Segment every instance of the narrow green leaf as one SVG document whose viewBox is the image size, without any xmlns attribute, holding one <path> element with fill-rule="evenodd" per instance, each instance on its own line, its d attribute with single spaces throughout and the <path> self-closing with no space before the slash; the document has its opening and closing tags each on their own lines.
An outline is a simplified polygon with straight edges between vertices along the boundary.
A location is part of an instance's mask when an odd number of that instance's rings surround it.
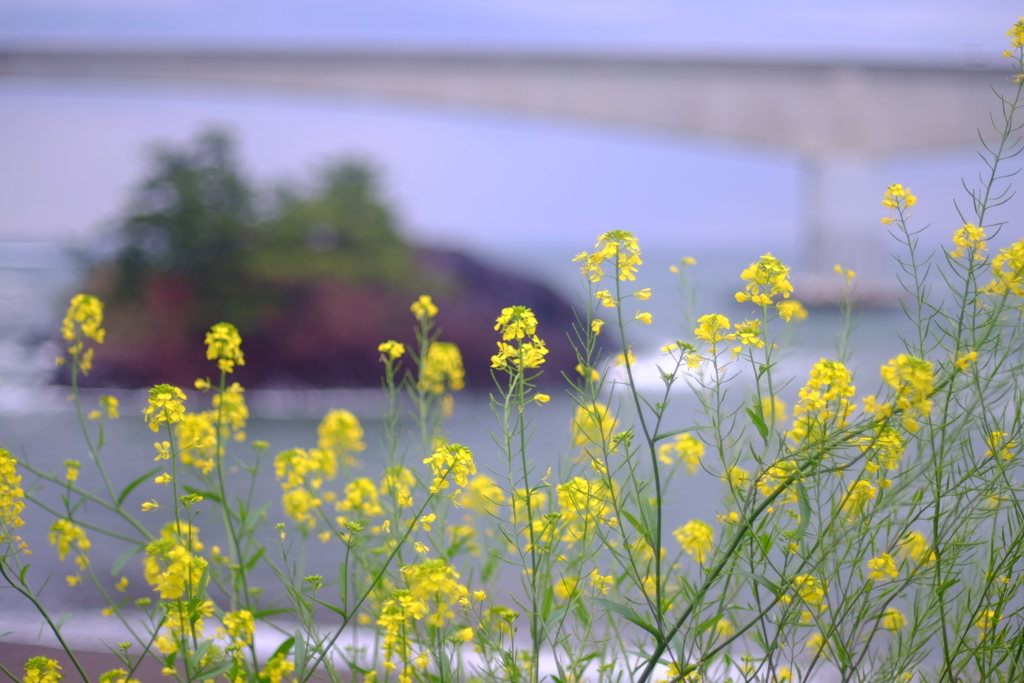
<svg viewBox="0 0 1024 683">
<path fill-rule="evenodd" d="M 265 546 L 261 546 L 254 554 L 245 564 L 244 567 L 247 571 L 251 571 L 255 566 L 258 561 L 262 558 L 265 552 L 266 548 Z"/>
<path fill-rule="evenodd" d="M 641 524 L 629 511 L 623 509 L 620 512 L 634 528 L 637 531 L 646 538 L 649 534 L 649 532 L 645 525 Z"/>
<path fill-rule="evenodd" d="M 235 664 L 233 660 L 229 659 L 229 660 L 209 669 L 205 669 L 200 672 L 200 675 L 203 680 L 214 680 L 223 673 L 224 673 L 231 669 Z"/>
<path fill-rule="evenodd" d="M 197 670 L 201 668 L 201 663 L 207 652 L 212 644 L 212 640 L 205 640 L 200 642 L 194 651 L 187 656 L 188 668 L 191 670 Z"/>
<path fill-rule="evenodd" d="M 653 626 L 642 619 L 632 608 L 619 604 L 607 599 L 592 597 L 590 600 L 613 612 L 617 613 L 628 621 L 643 629 L 652 635 L 659 644 L 662 642 L 662 637 L 659 631 Z"/>
<path fill-rule="evenodd" d="M 797 492 L 800 515 L 800 522 L 794 536 L 794 541 L 799 542 L 803 539 L 805 533 L 809 526 L 811 517 L 811 510 L 808 491 L 802 482 L 798 480 L 795 483 Z"/>
<path fill-rule="evenodd" d="M 721 612 L 716 615 L 700 623 L 696 628 L 696 633 L 698 636 L 717 624 L 720 619 L 724 616 L 725 612 Z"/>
<path fill-rule="evenodd" d="M 263 514 L 273 503 L 273 501 L 267 501 L 254 510 L 248 510 L 242 524 L 240 531 L 240 536 L 247 536 L 251 534 L 261 522 L 263 518 Z"/>
<path fill-rule="evenodd" d="M 296 668 L 300 670 L 295 673 L 302 675 L 307 660 L 306 651 L 306 643 L 302 637 L 300 629 L 297 628 L 294 637 L 294 649 L 295 653 L 294 660 L 298 665 Z"/>
<path fill-rule="evenodd" d="M 772 592 L 776 597 L 781 596 L 783 592 L 781 588 L 763 576 L 758 574 L 752 573 L 738 568 L 733 571 L 763 586 Z"/>
<path fill-rule="evenodd" d="M 133 490 L 143 482 L 162 470 L 162 468 L 158 467 L 147 472 L 131 482 L 123 489 L 119 495 L 116 503 L 117 507 L 120 507 L 131 492 Z"/>
<path fill-rule="evenodd" d="M 145 549 L 140 545 L 126 551 L 119 556 L 113 563 L 111 569 L 111 575 L 116 576 L 120 574 L 126 563 Z"/>
<path fill-rule="evenodd" d="M 276 657 L 278 655 L 287 655 L 291 650 L 295 642 L 295 637 L 291 637 L 282 642 L 281 644 L 275 651 L 270 658 Z M 287 609 L 282 611 L 288 611 Z"/>
<path fill-rule="evenodd" d="M 210 491 L 200 490 L 190 486 L 186 485 L 182 486 L 182 487 L 187 493 L 201 496 L 205 499 L 209 499 L 219 504 L 222 503 L 220 496 L 216 493 Z"/>
<path fill-rule="evenodd" d="M 261 610 L 253 613 L 253 617 L 257 620 L 280 614 L 286 614 L 291 612 L 291 610 L 287 608 L 277 608 L 275 609 L 271 609 Z"/>
<path fill-rule="evenodd" d="M 341 608 L 315 597 L 312 597 L 312 600 L 318 604 L 341 616 L 343 619 L 347 619 L 347 613 Z"/>
<path fill-rule="evenodd" d="M 763 439 L 767 439 L 769 433 L 769 429 L 761 415 L 760 415 L 748 407 L 746 411 L 752 422 Z"/>
</svg>

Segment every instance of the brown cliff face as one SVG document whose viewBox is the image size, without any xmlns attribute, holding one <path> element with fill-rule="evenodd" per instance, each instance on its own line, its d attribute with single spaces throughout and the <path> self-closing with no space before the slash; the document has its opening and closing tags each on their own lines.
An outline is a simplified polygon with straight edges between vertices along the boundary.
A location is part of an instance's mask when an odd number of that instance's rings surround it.
<svg viewBox="0 0 1024 683">
<path fill-rule="evenodd" d="M 378 387 L 382 373 L 377 345 L 388 338 L 412 345 L 414 320 L 408 307 L 419 293 L 431 294 L 440 311 L 436 318 L 441 340 L 457 343 L 463 355 L 467 386 L 485 389 L 491 387 L 490 358 L 496 351 L 494 321 L 504 306 L 523 305 L 532 308 L 539 321 L 538 334 L 550 347 L 541 382 L 562 381 L 561 372 L 572 372 L 577 360 L 569 341 L 575 319 L 572 308 L 546 287 L 489 267 L 459 253 L 418 248 L 414 253 L 415 266 L 433 284 L 420 293 L 401 292 L 378 285 L 358 285 L 337 280 L 254 285 L 257 304 L 244 322 L 238 320 L 247 364 L 233 375 L 246 387 Z M 159 274 L 147 278 L 141 304 L 108 303 L 106 310 L 107 341 L 96 349 L 93 371 L 81 382 L 85 386 L 145 387 L 161 382 L 190 387 L 196 378 L 214 376 L 217 368 L 205 358 L 204 334 L 213 321 L 199 320 L 210 305 L 201 306 L 194 287 L 182 276 Z M 57 381 L 69 381 L 64 368 Z"/>
</svg>

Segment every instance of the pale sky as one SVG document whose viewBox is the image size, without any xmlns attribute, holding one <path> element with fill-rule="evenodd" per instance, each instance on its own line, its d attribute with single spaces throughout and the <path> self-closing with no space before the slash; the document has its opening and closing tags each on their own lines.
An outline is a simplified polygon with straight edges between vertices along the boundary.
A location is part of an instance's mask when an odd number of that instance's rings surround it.
<svg viewBox="0 0 1024 683">
<path fill-rule="evenodd" d="M 197 88 L 0 81 L 0 240 L 88 239 L 116 219 L 131 186 L 142 178 L 147 143 L 186 141 L 206 125 L 219 124 L 236 132 L 245 168 L 261 183 L 304 176 L 328 159 L 355 155 L 377 164 L 409 234 L 420 240 L 439 240 L 491 252 L 547 241 L 590 243 L 600 232 L 621 227 L 664 241 L 714 245 L 727 229 L 731 240 L 767 239 L 791 248 L 799 244 L 801 167 L 794 156 L 659 134 L 504 115 L 369 103 L 347 98 L 226 92 Z M 1022 10 L 1011 2 L 675 2 L 655 0 L 503 0 L 487 2 L 465 0 L 344 2 L 336 0 L 224 0 L 7 0 L 0 8 L 0 45 L 134 45 L 405 47 L 726 54 L 754 59 L 764 55 L 969 63 L 998 60 L 1008 28 Z M 978 169 L 972 149 L 955 149 L 879 161 L 880 182 L 910 183 L 922 197 L 921 213 L 929 220 L 947 221 L 961 177 Z"/>
</svg>

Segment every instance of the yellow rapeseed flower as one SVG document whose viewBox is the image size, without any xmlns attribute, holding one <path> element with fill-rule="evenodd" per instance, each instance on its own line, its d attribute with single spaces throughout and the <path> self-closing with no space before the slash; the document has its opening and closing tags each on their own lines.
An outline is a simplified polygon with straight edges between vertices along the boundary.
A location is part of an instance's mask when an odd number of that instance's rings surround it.
<svg viewBox="0 0 1024 683">
<path fill-rule="evenodd" d="M 429 320 L 436 316 L 438 312 L 438 308 L 433 302 L 431 296 L 427 295 L 421 295 L 410 307 L 411 311 L 418 320 L 422 322 Z"/>
<path fill-rule="evenodd" d="M 889 553 L 883 553 L 879 556 L 868 560 L 867 565 L 870 570 L 868 578 L 873 581 L 883 581 L 897 578 L 899 573 L 896 564 L 895 560 Z"/>
<path fill-rule="evenodd" d="M 870 482 L 866 480 L 857 480 L 849 483 L 847 495 L 843 503 L 843 508 L 851 522 L 858 516 L 864 513 L 870 501 L 874 499 L 877 493 L 877 488 Z"/>
<path fill-rule="evenodd" d="M 844 277 L 848 285 L 854 278 L 856 274 L 854 271 L 843 267 L 838 263 L 833 267 L 834 272 Z"/>
<path fill-rule="evenodd" d="M 575 412 L 573 420 L 573 430 L 574 444 L 588 450 L 599 452 L 606 447 L 610 448 L 611 439 L 617 425 L 617 420 L 606 405 L 598 403 L 594 403 L 587 406 L 578 406 Z"/>
<path fill-rule="evenodd" d="M 986 235 L 983 227 L 978 227 L 971 223 L 968 223 L 954 233 L 953 238 L 956 249 L 950 252 L 950 256 L 954 258 L 961 258 L 968 254 L 973 253 L 975 260 L 981 260 L 985 258 L 983 252 L 987 249 L 987 244 L 985 240 Z"/>
<path fill-rule="evenodd" d="M 673 442 L 661 445 L 658 450 L 658 459 L 666 465 L 670 465 L 677 461 L 686 464 L 687 474 L 694 474 L 697 470 L 705 451 L 703 442 L 689 433 L 683 433 L 676 436 Z"/>
<path fill-rule="evenodd" d="M 382 355 L 382 359 L 387 360 L 395 360 L 402 357 L 405 352 L 404 344 L 393 340 L 389 340 L 378 345 L 378 350 Z"/>
<path fill-rule="evenodd" d="M 548 350 L 544 341 L 536 335 L 537 320 L 530 308 L 523 306 L 504 307 L 496 322 L 494 329 L 501 332 L 503 341 L 497 342 L 498 353 L 491 357 L 491 367 L 511 372 L 519 368 L 528 369 L 537 368 L 544 363 Z M 513 344 L 505 343 L 512 340 Z"/>
<path fill-rule="evenodd" d="M 714 530 L 706 523 L 699 520 L 693 520 L 678 528 L 673 533 L 685 552 L 691 556 L 699 563 L 703 564 L 713 546 L 714 538 Z"/>
<path fill-rule="evenodd" d="M 465 373 L 461 353 L 455 343 L 443 342 L 434 342 L 429 345 L 422 371 L 422 378 L 417 384 L 418 389 L 429 391 L 436 394 L 442 394 L 445 390 L 458 391 L 464 388 Z"/>
<path fill-rule="evenodd" d="M 900 184 L 893 184 L 888 186 L 882 201 L 883 206 L 893 209 L 909 208 L 916 204 L 917 198 L 912 193 L 910 188 L 906 188 Z"/>
<path fill-rule="evenodd" d="M 991 261 L 991 268 L 994 279 L 979 291 L 994 295 L 1004 295 L 1011 294 L 1018 297 L 1024 297 L 1024 239 L 1001 250 Z"/>
<path fill-rule="evenodd" d="M 880 373 L 884 381 L 895 389 L 895 409 L 902 411 L 901 418 L 904 426 L 912 432 L 917 430 L 916 416 L 929 416 L 933 405 L 930 396 L 934 390 L 934 379 L 933 366 L 931 362 L 906 354 L 900 354 L 881 368 Z"/>
<path fill-rule="evenodd" d="M 779 317 L 788 322 L 794 319 L 798 321 L 806 320 L 808 317 L 808 313 L 801 302 L 795 299 L 791 299 L 786 301 L 779 301 L 776 305 Z"/>
<path fill-rule="evenodd" d="M 916 562 L 927 564 L 935 561 L 935 553 L 931 548 L 925 536 L 920 531 L 913 531 L 909 533 L 899 542 L 900 554 L 911 559 Z"/>
<path fill-rule="evenodd" d="M 631 232 L 620 230 L 614 230 L 601 235 L 596 245 L 597 251 L 591 254 L 584 252 L 575 257 L 574 261 L 582 262 L 581 271 L 591 282 L 598 283 L 605 275 L 603 268 L 606 264 L 612 266 L 615 272 L 613 276 L 623 281 L 634 280 L 637 266 L 642 264 L 638 242 Z"/>
<path fill-rule="evenodd" d="M 245 364 L 244 355 L 241 349 L 241 338 L 236 327 L 231 323 L 221 322 L 212 326 L 205 338 L 207 349 L 206 355 L 208 360 L 217 360 L 219 369 L 228 373 L 233 372 L 236 365 L 240 366 Z"/>
<path fill-rule="evenodd" d="M 30 658 L 26 663 L 24 668 L 25 672 L 24 683 L 58 683 L 63 676 L 59 672 L 61 668 L 57 660 L 39 656 Z"/>
<path fill-rule="evenodd" d="M 903 614 L 896 607 L 887 607 L 883 613 L 882 622 L 882 628 L 891 631 L 897 631 L 905 626 L 906 620 Z"/>
<path fill-rule="evenodd" d="M 759 261 L 751 264 L 741 274 L 741 279 L 748 282 L 744 290 L 736 293 L 735 297 L 738 302 L 751 301 L 758 305 L 766 306 L 773 303 L 772 297 L 779 295 L 788 300 L 793 291 L 793 287 L 789 279 L 789 268 L 770 253 L 765 253 Z"/>
<path fill-rule="evenodd" d="M 1010 439 L 1006 432 L 998 431 L 992 431 L 990 435 L 986 438 L 986 444 L 988 448 L 984 455 L 987 457 L 993 457 L 997 456 L 1005 460 L 1011 460 L 1014 456 L 1014 450 L 1018 448 L 1018 443 Z"/>
<path fill-rule="evenodd" d="M 799 401 L 794 407 L 792 426 L 788 436 L 795 441 L 820 438 L 828 431 L 844 427 L 855 406 L 850 400 L 855 394 L 855 387 L 852 383 L 852 375 L 843 363 L 822 358 L 812 367 L 808 383 L 799 390 Z"/>
<path fill-rule="evenodd" d="M 77 294 L 71 300 L 62 324 L 61 333 L 63 338 L 68 341 L 76 341 L 80 335 L 92 339 L 98 343 L 103 343 L 105 338 L 105 331 L 102 327 L 103 317 L 103 303 L 97 297 L 84 294 Z"/>
<path fill-rule="evenodd" d="M 536 334 L 538 321 L 530 308 L 523 306 L 504 307 L 496 320 L 494 330 L 501 331 L 503 341 L 509 341 L 515 339 L 520 340 Z"/>
<path fill-rule="evenodd" d="M 961 356 L 954 361 L 954 365 L 961 371 L 967 371 L 971 364 L 977 362 L 978 356 L 977 351 L 971 351 Z"/>
<path fill-rule="evenodd" d="M 184 414 L 185 410 L 182 402 L 186 400 L 186 396 L 179 388 L 166 384 L 159 384 L 149 390 L 149 401 L 147 406 L 143 411 L 145 421 L 149 424 L 151 431 L 158 432 L 160 424 L 174 424 L 180 422 Z"/>
<path fill-rule="evenodd" d="M 724 316 L 717 314 L 710 314 L 698 318 L 698 322 L 699 326 L 694 330 L 694 334 L 697 338 L 710 343 L 712 355 L 717 355 L 718 351 L 718 344 L 723 341 L 730 341 L 736 338 L 735 334 L 726 332 L 732 328 L 729 319 Z"/>
<path fill-rule="evenodd" d="M 422 462 L 430 465 L 434 478 L 430 488 L 431 493 L 437 493 L 449 487 L 452 480 L 457 486 L 464 487 L 468 485 L 468 475 L 475 475 L 477 471 L 472 452 L 460 444 L 455 443 L 441 446 L 429 457 Z M 456 490 L 455 495 L 461 492 Z"/>
<path fill-rule="evenodd" d="M 90 550 L 91 544 L 84 529 L 68 520 L 61 519 L 54 522 L 49 533 L 49 538 L 51 545 L 56 545 L 59 558 L 63 562 L 74 545 L 78 553 L 85 554 Z"/>
</svg>

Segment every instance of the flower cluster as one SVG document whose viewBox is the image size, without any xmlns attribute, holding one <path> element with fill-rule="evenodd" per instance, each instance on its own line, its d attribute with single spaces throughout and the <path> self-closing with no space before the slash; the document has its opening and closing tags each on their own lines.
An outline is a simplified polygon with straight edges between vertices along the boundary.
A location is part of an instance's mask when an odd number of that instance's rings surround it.
<svg viewBox="0 0 1024 683">
<path fill-rule="evenodd" d="M 437 394 L 442 394 L 446 389 L 450 391 L 459 391 L 465 387 L 465 375 L 461 354 L 458 348 L 454 343 L 444 342 L 434 342 L 429 345 L 422 371 L 422 378 L 417 384 L 417 388 Z"/>
<path fill-rule="evenodd" d="M 912 531 L 905 536 L 899 543 L 900 554 L 916 562 L 928 564 L 935 560 L 935 553 L 932 549 L 925 536 L 920 531 Z"/>
<path fill-rule="evenodd" d="M 670 465 L 677 461 L 686 464 L 687 474 L 694 474 L 701 461 L 705 451 L 703 442 L 689 433 L 681 433 L 675 437 L 673 442 L 664 444 L 658 448 L 658 459 L 666 465 Z"/>
<path fill-rule="evenodd" d="M 493 368 L 511 371 L 518 369 L 537 368 L 543 363 L 548 352 L 546 345 L 536 334 L 537 320 L 531 309 L 524 306 L 505 307 L 498 316 L 494 329 L 502 333 L 502 341 L 497 342 L 499 352 L 491 358 Z M 514 345 L 505 342 L 514 341 Z"/>
<path fill-rule="evenodd" d="M 1011 39 L 1011 48 L 1004 52 L 1004 57 L 1008 58 L 1012 56 L 1012 50 L 1018 50 L 1024 47 L 1024 16 L 1021 19 L 1017 20 L 1013 26 L 1008 30 L 1006 35 Z"/>
<path fill-rule="evenodd" d="M 1001 250 L 999 254 L 992 258 L 991 268 L 994 279 L 982 288 L 981 292 L 1002 296 L 1009 294 L 1024 298 L 1024 239 Z"/>
<path fill-rule="evenodd" d="M 282 503 L 286 515 L 298 524 L 313 528 L 317 521 L 311 513 L 318 509 L 322 501 L 315 492 L 319 490 L 325 477 L 332 478 L 327 474 L 332 470 L 330 453 L 319 449 L 304 450 L 297 447 L 277 454 L 274 463 L 276 478 L 281 481 L 282 492 Z"/>
<path fill-rule="evenodd" d="M 710 350 L 712 355 L 716 355 L 720 352 L 718 345 L 723 341 L 730 341 L 736 339 L 736 334 L 727 331 L 733 326 L 727 317 L 717 314 L 711 314 L 700 317 L 697 321 L 699 325 L 694 331 L 694 335 L 698 338 L 710 344 Z"/>
<path fill-rule="evenodd" d="M 384 516 L 384 511 L 380 504 L 379 492 L 374 482 L 370 478 L 362 477 L 349 482 L 344 489 L 345 498 L 335 504 L 336 511 L 354 515 L 361 519 L 366 519 L 377 516 Z M 338 516 L 337 521 L 340 527 L 347 522 L 348 518 L 344 516 Z"/>
<path fill-rule="evenodd" d="M 334 457 L 328 464 L 328 478 L 333 479 L 336 468 L 335 462 L 340 461 L 350 467 L 359 464 L 353 454 L 365 450 L 364 431 L 357 417 L 349 411 L 341 409 L 336 409 L 328 412 L 318 426 L 318 449 L 331 453 Z"/>
<path fill-rule="evenodd" d="M 828 589 L 827 583 L 811 575 L 799 575 L 794 577 L 793 584 L 796 594 L 805 604 L 823 611 L 827 609 L 825 599 L 827 595 Z M 783 601 L 787 603 L 792 602 L 789 595 L 782 597 Z"/>
<path fill-rule="evenodd" d="M 59 560 L 64 561 L 68 553 L 73 549 L 76 553 L 75 562 L 79 569 L 83 571 L 88 567 L 88 559 L 87 554 L 91 547 L 91 543 L 84 529 L 68 520 L 64 519 L 59 519 L 52 524 L 48 537 L 51 544 L 57 546 Z M 79 577 L 75 575 L 67 578 L 70 586 L 78 583 Z"/>
<path fill-rule="evenodd" d="M 600 403 L 594 403 L 588 406 L 578 406 L 574 414 L 572 431 L 575 446 L 583 447 L 584 452 L 593 455 L 599 455 L 611 449 L 610 444 L 618 422 L 607 406 Z"/>
<path fill-rule="evenodd" d="M 48 657 L 37 656 L 29 659 L 24 666 L 25 672 L 24 683 L 57 683 L 64 676 L 59 672 L 61 668 L 57 660 L 46 658 Z"/>
<path fill-rule="evenodd" d="M 912 194 L 910 188 L 905 188 L 900 184 L 891 184 L 887 189 L 883 197 L 882 204 L 886 207 L 891 209 L 899 214 L 916 205 L 917 200 L 916 196 Z M 894 223 L 896 219 L 891 216 L 888 216 L 881 219 L 883 224 L 888 225 Z"/>
<path fill-rule="evenodd" d="M 428 321 L 434 318 L 437 314 L 439 309 L 433 302 L 431 296 L 427 295 L 422 295 L 410 306 L 410 310 L 420 322 Z"/>
<path fill-rule="evenodd" d="M 286 677 L 294 672 L 295 668 L 295 664 L 287 660 L 284 652 L 279 652 L 270 658 L 267 662 L 259 676 L 259 680 L 264 680 L 268 683 L 282 683 Z"/>
<path fill-rule="evenodd" d="M 870 571 L 868 579 L 874 581 L 883 581 L 897 578 L 899 573 L 895 560 L 889 553 L 883 553 L 879 556 L 871 559 L 866 563 Z"/>
<path fill-rule="evenodd" d="M 877 493 L 877 488 L 869 481 L 860 479 L 850 483 L 842 506 L 843 510 L 847 515 L 849 521 L 853 521 L 865 512 L 869 504 L 875 497 Z"/>
<path fill-rule="evenodd" d="M 381 354 L 382 359 L 386 362 L 396 360 L 402 357 L 405 352 L 405 346 L 401 343 L 393 340 L 389 340 L 378 345 L 378 350 Z"/>
<path fill-rule="evenodd" d="M 99 344 L 103 344 L 105 337 L 105 331 L 102 327 L 103 317 L 103 304 L 97 297 L 84 294 L 77 294 L 71 300 L 62 324 L 61 333 L 63 338 L 67 341 L 74 342 L 68 348 L 68 353 L 78 358 L 78 367 L 87 375 L 92 366 L 93 348 L 88 348 L 83 352 L 84 338 L 89 338 Z M 63 363 L 63 357 L 58 359 L 58 364 Z"/>
<path fill-rule="evenodd" d="M 568 482 L 557 486 L 558 502 L 560 510 L 560 520 L 564 527 L 563 540 L 570 544 L 587 537 L 594 532 L 598 524 L 612 526 L 617 524 L 613 499 L 614 493 L 603 480 L 591 481 L 582 477 L 575 477 Z"/>
<path fill-rule="evenodd" d="M 21 477 L 17 471 L 17 461 L 6 449 L 0 448 L 0 542 L 6 540 L 8 531 L 24 525 L 21 514 L 24 509 L 24 492 L 20 485 Z"/>
<path fill-rule="evenodd" d="M 185 409 L 183 403 L 186 399 L 186 395 L 179 388 L 166 384 L 159 384 L 149 390 L 149 401 L 147 407 L 143 411 L 144 417 L 153 432 L 159 431 L 160 424 L 172 425 L 181 421 L 185 413 Z"/>
<path fill-rule="evenodd" d="M 759 261 L 751 264 L 741 272 L 741 278 L 748 283 L 744 290 L 736 293 L 735 297 L 738 302 L 751 301 L 757 305 L 766 306 L 773 304 L 773 296 L 781 296 L 787 300 L 794 290 L 789 279 L 789 268 L 783 265 L 780 260 L 767 253 L 761 257 Z"/>
<path fill-rule="evenodd" d="M 178 524 L 170 522 L 161 529 L 160 537 L 146 546 L 146 557 L 144 567 L 145 578 L 163 600 L 176 600 L 185 596 L 193 596 L 199 587 L 202 574 L 208 563 L 202 556 L 196 554 L 204 548 L 198 537 L 198 528 L 186 522 Z"/>
<path fill-rule="evenodd" d="M 676 539 L 680 544 L 683 550 L 699 563 L 704 563 L 713 546 L 714 538 L 714 532 L 711 526 L 700 520 L 691 520 L 673 532 Z"/>
<path fill-rule="evenodd" d="M 99 396 L 98 402 L 102 411 L 98 409 L 90 412 L 87 417 L 90 419 L 100 419 L 104 414 L 110 419 L 119 419 L 119 401 L 117 397 L 110 395 Z"/>
<path fill-rule="evenodd" d="M 851 384 L 852 375 L 843 363 L 822 358 L 812 368 L 808 382 L 799 392 L 799 400 L 793 410 L 793 424 L 788 436 L 795 441 L 815 440 L 823 437 L 830 429 L 841 428 L 847 424 L 847 419 L 855 408 L 849 399 L 855 395 L 855 386 Z"/>
<path fill-rule="evenodd" d="M 437 449 L 430 457 L 426 458 L 423 462 L 430 465 L 434 477 L 430 489 L 430 493 L 438 493 L 450 486 L 450 480 L 454 480 L 457 486 L 463 487 L 468 485 L 468 476 L 477 474 L 472 452 L 467 448 L 459 444 L 446 444 Z M 453 495 L 457 495 L 461 491 L 455 491 Z"/>
<path fill-rule="evenodd" d="M 501 506 L 507 504 L 507 498 L 504 490 L 492 479 L 486 475 L 479 475 L 470 480 L 468 485 L 463 491 L 459 499 L 459 505 L 482 515 L 492 515 L 497 513 Z"/>
<path fill-rule="evenodd" d="M 245 364 L 244 355 L 241 349 L 241 338 L 235 326 L 225 322 L 221 322 L 214 325 L 206 335 L 205 342 L 207 349 L 207 360 L 217 360 L 219 369 L 223 372 L 232 373 L 234 368 Z"/>
<path fill-rule="evenodd" d="M 591 282 L 598 283 L 605 275 L 603 267 L 607 263 L 614 268 L 614 276 L 622 281 L 635 280 L 635 274 L 638 266 L 642 264 L 638 242 L 631 232 L 620 230 L 615 230 L 602 234 L 594 248 L 598 250 L 590 254 L 583 252 L 575 257 L 574 261 L 582 262 L 581 271 Z"/>
<path fill-rule="evenodd" d="M 233 653 L 236 660 L 240 665 L 243 660 L 242 650 L 253 643 L 255 631 L 255 622 L 253 614 L 248 610 L 243 609 L 233 612 L 226 612 L 221 619 L 223 626 L 217 633 L 219 639 L 228 641 L 226 649 L 229 653 Z"/>
<path fill-rule="evenodd" d="M 894 607 L 887 607 L 883 613 L 881 626 L 886 630 L 894 632 L 903 628 L 906 624 L 906 619 L 900 610 Z"/>
<path fill-rule="evenodd" d="M 932 402 L 929 397 L 934 390 L 934 376 L 932 363 L 916 357 L 905 354 L 900 354 L 881 368 L 880 373 L 885 382 L 895 389 L 895 409 L 901 412 L 902 424 L 910 431 L 916 431 L 918 427 L 916 417 L 931 414 Z M 893 410 L 889 403 L 878 404 L 873 396 L 871 401 L 865 398 L 865 412 L 877 413 L 879 417 L 885 417 Z"/>
<path fill-rule="evenodd" d="M 116 669 L 110 670 L 100 675 L 99 679 L 99 683 L 142 683 L 136 678 L 128 679 L 129 672 L 126 669 Z"/>
<path fill-rule="evenodd" d="M 409 590 L 400 589 L 393 592 L 390 598 L 383 604 L 377 623 L 383 631 L 383 645 L 384 667 L 390 672 L 396 669 L 396 660 L 403 665 L 398 676 L 399 683 L 412 683 L 412 671 L 410 665 L 411 647 L 408 635 L 414 622 L 421 620 L 427 614 L 428 608 L 423 601 L 413 596 Z"/>
<path fill-rule="evenodd" d="M 868 471 L 873 473 L 881 467 L 887 470 L 897 469 L 902 460 L 905 449 L 905 445 L 901 436 L 894 428 L 883 425 L 876 430 L 875 435 L 862 437 L 858 440 L 861 450 L 868 453 L 868 459 L 865 466 Z"/>
<path fill-rule="evenodd" d="M 961 258 L 969 254 L 973 254 L 973 258 L 977 260 L 985 259 L 983 253 L 987 247 L 985 240 L 986 235 L 983 227 L 978 227 L 970 223 L 968 223 L 954 233 L 953 239 L 956 249 L 950 252 L 950 256 L 954 258 Z"/>
<path fill-rule="evenodd" d="M 1011 460 L 1014 456 L 1014 451 L 1019 448 L 1019 444 L 1010 438 L 1006 432 L 998 431 L 993 431 L 986 439 L 986 444 L 988 448 L 984 455 L 987 457 L 993 457 L 997 456 L 1005 460 Z"/>
<path fill-rule="evenodd" d="M 790 480 L 795 478 L 799 471 L 798 463 L 794 460 L 780 460 L 766 468 L 758 479 L 756 484 L 761 494 L 767 497 L 771 495 L 782 485 L 786 486 L 783 492 L 776 500 L 779 504 L 797 503 L 798 499 L 797 493 Z M 740 468 L 734 467 L 727 473 L 732 480 L 738 473 L 734 470 L 739 470 L 745 474 Z M 738 483 L 737 486 L 741 486 L 745 483 Z"/>
</svg>

